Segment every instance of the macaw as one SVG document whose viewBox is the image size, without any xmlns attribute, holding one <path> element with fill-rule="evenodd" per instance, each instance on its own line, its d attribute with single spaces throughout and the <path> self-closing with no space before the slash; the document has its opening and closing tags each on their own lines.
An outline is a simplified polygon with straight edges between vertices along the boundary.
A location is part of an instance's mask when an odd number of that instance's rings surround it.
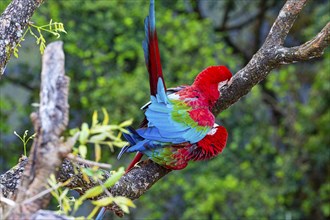
<svg viewBox="0 0 330 220">
<path fill-rule="evenodd" d="M 214 115 L 210 112 L 220 95 L 219 88 L 225 84 L 229 83 L 232 75 L 228 69 L 224 66 L 211 66 L 202 71 L 196 78 L 194 82 L 191 86 L 181 86 L 171 89 L 166 90 L 165 82 L 163 78 L 155 21 L 155 17 L 154 0 L 150 0 L 149 15 L 144 19 L 145 32 L 146 36 L 143 42 L 143 46 L 145 61 L 149 75 L 151 101 L 144 106 L 145 114 L 145 118 L 141 124 L 139 129 L 128 128 L 130 134 L 124 134 L 124 136 L 130 144 L 124 147 L 118 155 L 118 159 L 126 152 L 138 152 L 135 157 L 126 170 L 127 173 L 141 158 L 144 154 L 157 163 L 169 169 L 176 170 L 185 168 L 189 161 L 205 160 L 213 157 L 221 153 L 226 144 L 228 134 L 225 128 L 216 124 Z M 103 219 L 106 209 L 103 207 L 96 218 L 98 220 Z"/>
<path fill-rule="evenodd" d="M 214 155 L 222 151 L 213 149 L 216 143 L 222 143 L 218 146 L 222 150 L 226 143 L 227 135 L 225 128 L 215 124 L 215 118 L 211 110 L 217 100 L 220 96 L 219 88 L 230 81 L 232 75 L 228 69 L 224 66 L 211 66 L 200 72 L 191 86 L 181 86 L 167 91 L 163 77 L 159 51 L 155 21 L 154 0 L 150 1 L 149 15 L 145 20 L 145 30 L 146 36 L 143 45 L 145 60 L 149 75 L 151 101 L 144 107 L 146 116 L 141 128 L 134 130 L 134 134 L 123 135 L 131 144 L 122 149 L 118 157 L 119 158 L 126 152 L 138 152 L 132 163 L 128 166 L 127 171 L 133 167 L 141 158 L 143 153 L 160 164 L 164 164 L 165 160 L 169 158 L 170 151 L 173 153 L 172 158 L 179 158 L 178 154 L 186 152 L 184 149 L 195 148 L 201 149 L 197 158 L 207 158 L 203 154 Z M 185 155 L 185 165 L 188 158 L 192 159 L 194 157 Z M 166 166 L 167 168 L 178 169 L 182 167 Z M 160 161 L 163 155 L 164 162 Z M 133 128 L 129 130 L 133 133 Z M 172 159 L 174 164 L 176 159 Z M 207 146 L 206 147 L 206 143 L 211 143 Z"/>
</svg>

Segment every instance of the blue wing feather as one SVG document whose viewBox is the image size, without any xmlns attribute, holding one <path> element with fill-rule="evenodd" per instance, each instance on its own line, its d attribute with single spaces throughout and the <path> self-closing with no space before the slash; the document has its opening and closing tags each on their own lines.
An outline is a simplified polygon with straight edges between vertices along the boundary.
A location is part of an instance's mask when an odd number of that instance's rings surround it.
<svg viewBox="0 0 330 220">
<path fill-rule="evenodd" d="M 167 95 L 161 78 L 158 78 L 157 88 L 157 92 L 155 96 L 151 96 L 151 102 L 146 111 L 145 114 L 148 121 L 148 128 L 143 129 L 139 129 L 138 132 L 143 138 L 155 141 L 178 143 L 187 142 L 195 143 L 202 139 L 207 133 L 211 128 L 207 127 L 203 128 L 197 124 L 186 124 L 186 122 L 177 122 L 172 119 L 172 115 L 175 111 L 180 114 L 186 114 L 189 109 L 185 110 L 175 110 L 174 107 L 175 107 Z"/>
</svg>

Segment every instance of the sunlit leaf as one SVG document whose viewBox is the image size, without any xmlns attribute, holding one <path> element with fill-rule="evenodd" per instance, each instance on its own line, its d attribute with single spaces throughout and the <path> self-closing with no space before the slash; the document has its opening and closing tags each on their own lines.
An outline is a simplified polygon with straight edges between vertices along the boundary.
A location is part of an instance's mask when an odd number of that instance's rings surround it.
<svg viewBox="0 0 330 220">
<path fill-rule="evenodd" d="M 98 185 L 100 186 L 96 186 L 92 188 L 91 188 L 84 193 L 83 197 L 86 198 L 91 198 L 95 197 L 99 195 L 104 191 L 102 186 Z"/>
<path fill-rule="evenodd" d="M 92 127 L 94 127 L 98 122 L 98 112 L 95 110 L 94 110 L 92 118 Z"/>
<path fill-rule="evenodd" d="M 113 201 L 113 197 L 107 197 L 100 199 L 92 202 L 92 204 L 96 205 L 97 206 L 106 206 L 112 203 Z"/>
<path fill-rule="evenodd" d="M 125 213 L 129 213 L 129 208 L 127 207 L 131 207 L 135 208 L 135 206 L 132 201 L 132 200 L 129 199 L 125 197 L 119 196 L 118 197 L 114 197 L 113 200 Z"/>
<path fill-rule="evenodd" d="M 127 120 L 123 122 L 118 126 L 122 127 L 126 127 L 131 125 L 133 121 L 133 119 L 128 119 L 130 120 Z"/>
<path fill-rule="evenodd" d="M 101 158 L 101 149 L 100 145 L 96 143 L 95 146 L 95 161 L 98 162 Z"/>
<path fill-rule="evenodd" d="M 87 146 L 82 144 L 80 146 L 79 144 L 78 150 L 79 148 L 79 153 L 82 158 L 86 158 L 87 152 Z"/>
<path fill-rule="evenodd" d="M 124 168 L 122 166 L 118 171 L 114 173 L 105 181 L 103 185 L 107 188 L 108 188 L 114 185 L 121 177 L 125 172 Z"/>
<path fill-rule="evenodd" d="M 91 213 L 87 216 L 87 219 L 92 219 L 94 216 L 98 211 L 100 207 L 96 206 L 96 208 L 95 206 Z"/>
<path fill-rule="evenodd" d="M 80 131 L 79 141 L 81 144 L 85 144 L 87 141 L 89 134 L 89 130 L 88 125 L 87 123 L 83 123 L 81 127 L 81 133 Z"/>
<path fill-rule="evenodd" d="M 89 140 L 89 142 L 95 142 L 95 143 L 105 140 L 107 138 L 107 134 L 105 133 L 99 133 L 101 134 L 91 136 Z"/>
<path fill-rule="evenodd" d="M 102 124 L 105 125 L 107 125 L 109 122 L 109 117 L 108 113 L 105 108 L 102 108 L 102 110 L 104 117 Z"/>
</svg>

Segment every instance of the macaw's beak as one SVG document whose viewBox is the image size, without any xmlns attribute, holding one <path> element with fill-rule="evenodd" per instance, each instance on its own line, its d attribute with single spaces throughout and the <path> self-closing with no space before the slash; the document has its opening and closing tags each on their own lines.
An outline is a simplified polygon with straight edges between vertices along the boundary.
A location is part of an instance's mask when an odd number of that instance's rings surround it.
<svg viewBox="0 0 330 220">
<path fill-rule="evenodd" d="M 225 86 L 230 86 L 232 82 L 232 78 L 231 78 L 228 80 L 223 81 L 218 84 L 218 90 L 220 91 L 221 88 Z"/>
</svg>

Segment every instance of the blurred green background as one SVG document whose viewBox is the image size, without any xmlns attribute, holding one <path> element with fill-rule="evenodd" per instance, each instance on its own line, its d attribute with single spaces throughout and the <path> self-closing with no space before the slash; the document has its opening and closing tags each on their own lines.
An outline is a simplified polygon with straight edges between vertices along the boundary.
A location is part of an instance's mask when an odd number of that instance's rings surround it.
<svg viewBox="0 0 330 220">
<path fill-rule="evenodd" d="M 218 122 L 225 126 L 229 133 L 228 145 L 222 155 L 210 161 L 191 163 L 185 170 L 172 172 L 156 184 L 136 202 L 137 208 L 125 219 L 325 219 L 330 217 L 330 165 L 329 161 L 330 131 L 330 52 L 328 47 L 323 57 L 308 62 L 279 67 L 245 97 L 217 117 Z M 109 111 L 111 123 L 116 123 L 133 118 L 136 127 L 144 116 L 139 109 L 149 98 L 148 80 L 141 43 L 144 37 L 143 19 L 148 13 L 148 1 L 136 0 L 57 0 L 46 0 L 31 19 L 37 25 L 47 24 L 51 20 L 64 23 L 67 33 L 61 36 L 66 56 L 66 72 L 71 77 L 70 92 L 70 128 L 77 127 L 83 122 L 90 123 L 93 111 L 104 107 Z M 243 67 L 262 44 L 284 1 L 272 0 L 235 1 L 225 0 L 212 1 L 202 0 L 156 1 L 156 20 L 161 56 L 167 87 L 183 84 L 190 84 L 199 71 L 210 65 L 227 65 L 234 74 Z M 38 102 L 41 65 L 41 57 L 34 39 L 29 34 L 19 50 L 19 59 L 12 58 L 0 83 L 1 173 L 13 166 L 23 152 L 22 144 L 12 131 L 22 134 L 26 130 L 33 130 L 29 115 L 34 109 L 31 104 Z M 286 41 L 285 46 L 297 46 L 315 36 L 330 19 L 330 0 L 309 1 L 297 20 Z M 102 162 L 125 166 L 134 155 L 128 155 L 118 162 L 115 158 L 119 150 L 113 152 L 104 146 Z M 1 1 L 1 13 L 10 1 Z M 55 41 L 54 37 L 45 35 L 47 42 Z M 91 212 L 87 206 L 86 213 Z"/>
</svg>

